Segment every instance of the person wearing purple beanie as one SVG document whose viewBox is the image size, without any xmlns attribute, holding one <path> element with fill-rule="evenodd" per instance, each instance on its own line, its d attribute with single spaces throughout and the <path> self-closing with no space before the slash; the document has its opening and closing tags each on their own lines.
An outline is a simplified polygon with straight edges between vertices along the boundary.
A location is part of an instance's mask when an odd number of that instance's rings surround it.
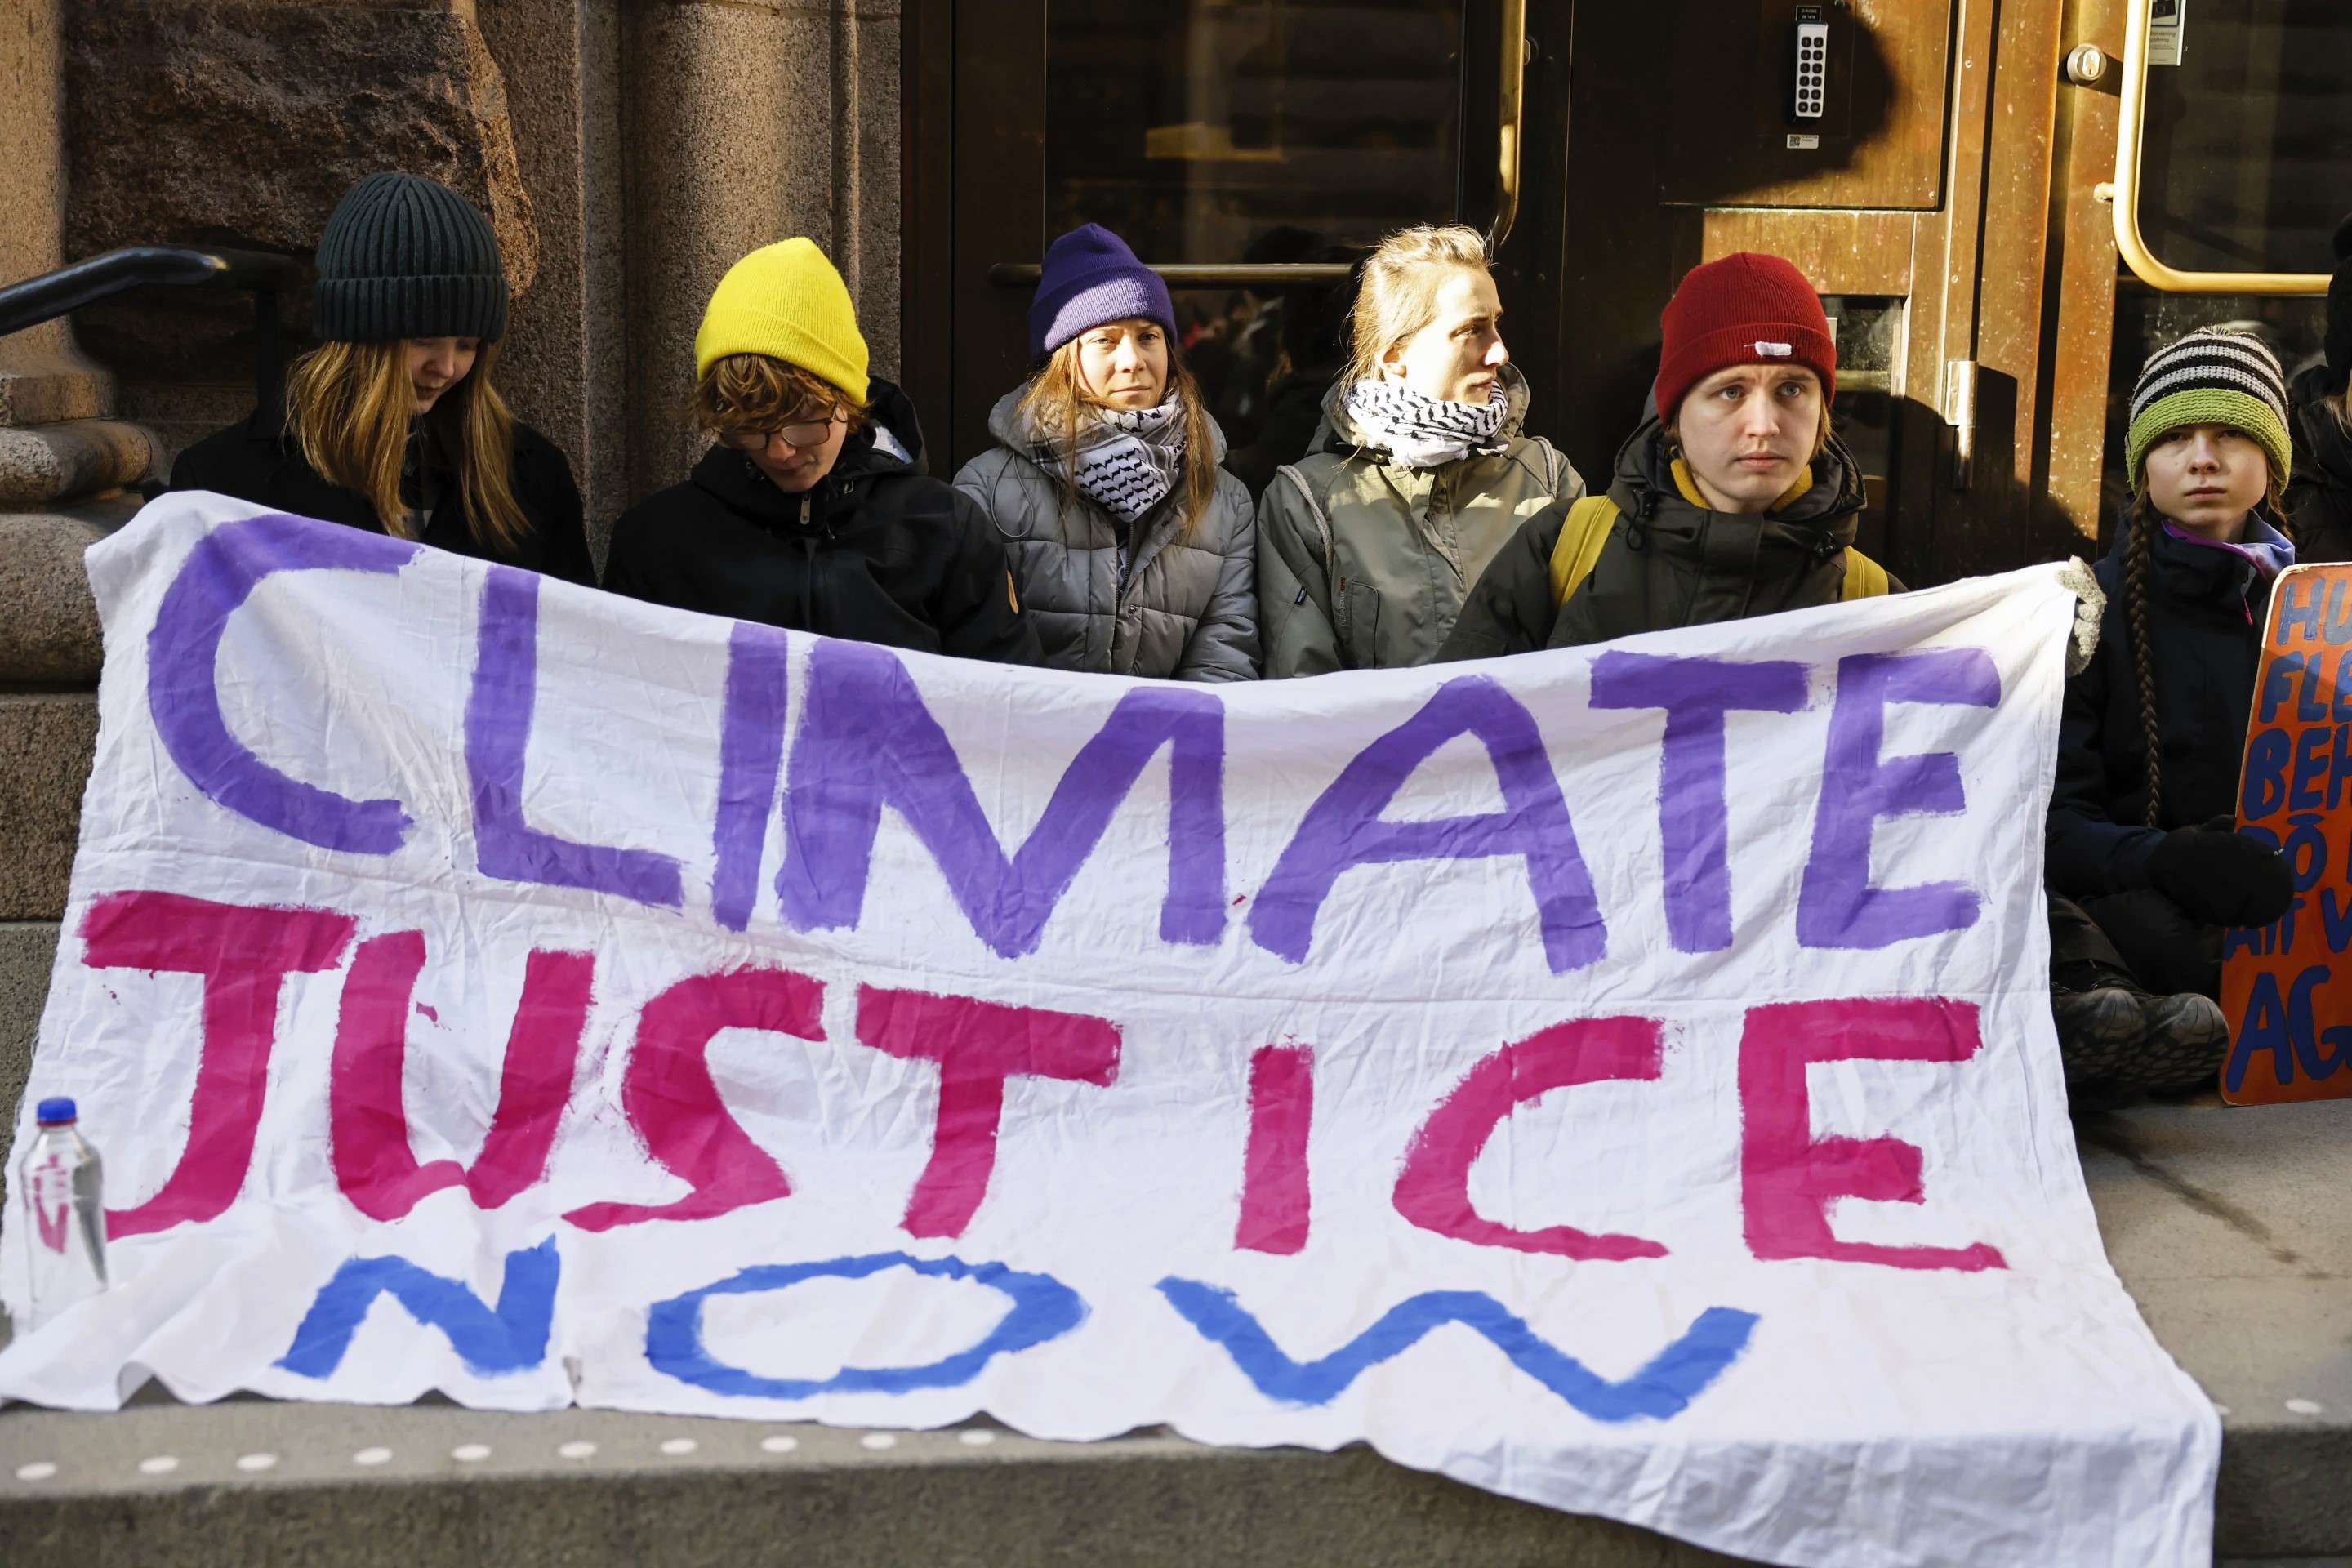
<svg viewBox="0 0 2352 1568">
<path fill-rule="evenodd" d="M 1164 282 L 1109 230 L 1087 223 L 1049 247 L 1029 320 L 1033 375 L 997 402 L 988 422 L 996 445 L 964 466 L 954 482 L 993 521 L 1009 558 L 1020 597 L 1051 667 L 1159 679 L 1223 681 L 1255 679 L 1258 649 L 1253 506 L 1244 484 L 1221 468 L 1226 444 L 1179 351 L 1172 303 Z"/>
</svg>

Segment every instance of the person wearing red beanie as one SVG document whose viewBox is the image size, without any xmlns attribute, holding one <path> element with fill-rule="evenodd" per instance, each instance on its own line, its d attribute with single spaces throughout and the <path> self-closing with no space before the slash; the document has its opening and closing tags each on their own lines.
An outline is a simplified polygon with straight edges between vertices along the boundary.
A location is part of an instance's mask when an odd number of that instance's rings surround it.
<svg viewBox="0 0 2352 1568">
<path fill-rule="evenodd" d="M 1549 508 L 1526 523 L 1480 580 L 1438 658 L 1477 658 L 1597 642 L 1653 630 L 1719 622 L 1901 590 L 1885 571 L 1851 547 L 1865 496 L 1860 467 L 1831 431 L 1830 405 L 1835 391 L 1836 347 L 1819 298 L 1798 268 L 1776 256 L 1739 252 L 1694 268 L 1663 312 L 1661 364 L 1644 421 L 1621 449 L 1608 494 Z"/>
</svg>

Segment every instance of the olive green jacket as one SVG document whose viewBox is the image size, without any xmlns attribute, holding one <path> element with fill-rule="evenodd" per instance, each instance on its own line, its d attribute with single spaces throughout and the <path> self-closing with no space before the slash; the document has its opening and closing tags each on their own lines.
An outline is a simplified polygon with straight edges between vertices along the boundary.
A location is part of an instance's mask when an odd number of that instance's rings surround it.
<svg viewBox="0 0 2352 1568">
<path fill-rule="evenodd" d="M 1585 482 L 1549 441 L 1521 432 L 1529 397 L 1524 379 L 1507 366 L 1504 374 L 1509 404 L 1497 452 L 1477 454 L 1429 469 L 1395 465 L 1383 451 L 1365 446 L 1340 405 L 1346 384 L 1336 384 L 1325 401 L 1325 419 L 1304 459 L 1278 470 L 1258 502 L 1257 587 L 1265 677 L 1276 679 L 1349 668 L 1406 668 L 1433 661 L 1482 571 L 1527 521 L 1554 502 L 1583 496 Z"/>
</svg>

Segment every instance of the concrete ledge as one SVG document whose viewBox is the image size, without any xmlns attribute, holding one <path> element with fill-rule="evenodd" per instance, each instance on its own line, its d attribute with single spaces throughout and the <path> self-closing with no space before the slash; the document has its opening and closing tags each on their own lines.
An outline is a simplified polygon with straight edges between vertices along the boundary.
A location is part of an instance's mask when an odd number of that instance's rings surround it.
<svg viewBox="0 0 2352 1568">
<path fill-rule="evenodd" d="M 0 516 L 0 680 L 95 687 L 102 667 L 101 628 L 83 563 L 83 551 L 124 524 L 139 507 L 135 498 Z"/>
<path fill-rule="evenodd" d="M 148 477 L 159 461 L 163 451 L 155 437 L 139 426 L 114 420 L 89 419 L 20 428 L 0 427 L 0 506 L 32 507 L 120 489 Z"/>
<path fill-rule="evenodd" d="M 2250 1556 L 2352 1553 L 2352 1207 L 2344 1198 L 2345 1155 L 2352 1146 L 2352 1100 L 2234 1110 L 2211 1106 L 2145 1106 L 2077 1120 L 2078 1147 L 2110 1258 L 2158 1339 L 2225 1413 L 2217 1531 L 2223 1550 Z"/>
<path fill-rule="evenodd" d="M 1082 1446 L 1044 1443 L 992 1428 L 880 1435 L 871 1449 L 851 1430 L 585 1412 L 501 1416 L 442 1407 L 303 1409 L 248 1401 L 205 1410 L 148 1407 L 99 1419 L 11 1412 L 0 1426 L 9 1463 L 0 1473 L 0 1560 L 31 1562 L 47 1546 L 90 1567 L 333 1563 L 346 1568 L 626 1563 L 639 1568 L 782 1563 L 846 1568 L 904 1564 L 1328 1564 L 1361 1568 L 1451 1563 L 1604 1568 L 1707 1568 L 1737 1563 L 1642 1530 L 1517 1503 L 1390 1464 L 1360 1447 L 1336 1454 L 1212 1449 L 1160 1434 Z M 27 1461 L 57 1464 L 55 1477 L 27 1483 L 14 1473 Z M 142 1477 L 139 1459 L 177 1458 L 170 1475 Z M 242 1456 L 275 1455 L 268 1471 L 239 1470 Z M 486 1450 L 468 1461 L 452 1456 L 462 1444 Z"/>
<path fill-rule="evenodd" d="M 78 835 L 82 795 L 94 755 L 98 719 L 95 691 L 0 692 L 0 920 L 56 920 L 62 917 Z"/>
</svg>

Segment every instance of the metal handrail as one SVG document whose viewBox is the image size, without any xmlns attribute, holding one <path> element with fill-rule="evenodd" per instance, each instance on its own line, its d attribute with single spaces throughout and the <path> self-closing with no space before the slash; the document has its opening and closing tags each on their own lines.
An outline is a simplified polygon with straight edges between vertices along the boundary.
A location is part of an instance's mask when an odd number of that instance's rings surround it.
<svg viewBox="0 0 2352 1568">
<path fill-rule="evenodd" d="M 1499 250 L 1513 227 L 1519 203 L 1524 110 L 1524 76 L 1527 48 L 1527 0 L 1501 0 L 1501 65 L 1498 123 L 1496 214 L 1487 237 L 1490 252 Z"/>
<path fill-rule="evenodd" d="M 2331 280 L 2328 274 L 2194 271 L 2173 268 L 2156 257 L 2142 237 L 2138 211 L 2152 0 L 2127 0 L 2116 163 L 2112 190 L 2114 231 L 2118 253 L 2130 270 L 2155 290 L 2181 293 L 2290 295 L 2325 294 Z"/>
<path fill-rule="evenodd" d="M 1343 263 L 1181 264 L 1145 264 L 1172 288 L 1264 288 L 1345 282 L 1351 273 L 1350 266 Z M 1039 264 L 999 262 L 989 267 L 988 279 L 992 285 L 1006 287 L 1034 287 L 1040 281 L 1042 269 Z"/>
<path fill-rule="evenodd" d="M 283 374 L 278 312 L 278 297 L 299 284 L 302 270 L 296 258 L 226 247 L 130 247 L 113 250 L 54 271 L 0 289 L 0 337 L 37 326 L 138 286 L 161 285 L 254 292 L 256 314 L 256 384 L 261 402 L 274 401 Z"/>
</svg>

